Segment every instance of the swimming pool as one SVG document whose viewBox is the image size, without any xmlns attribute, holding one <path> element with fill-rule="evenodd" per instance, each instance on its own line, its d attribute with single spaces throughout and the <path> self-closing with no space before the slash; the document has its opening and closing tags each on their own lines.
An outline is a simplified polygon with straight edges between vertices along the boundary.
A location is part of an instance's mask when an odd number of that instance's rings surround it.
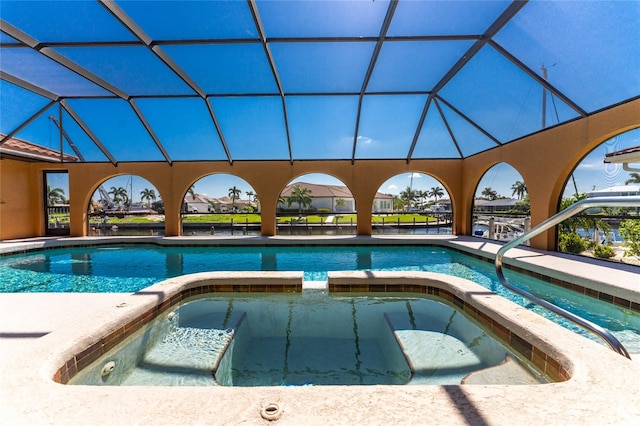
<svg viewBox="0 0 640 426">
<path fill-rule="evenodd" d="M 499 284 L 492 264 L 450 249 L 434 246 L 229 246 L 204 247 L 160 246 L 150 244 L 127 244 L 51 249 L 8 256 L 0 258 L 0 292 L 134 292 L 167 278 L 191 273 L 209 271 L 304 271 L 304 280 L 326 280 L 328 271 L 354 270 L 391 271 L 420 271 L 437 272 L 468 279 L 510 300 L 581 334 L 592 337 L 590 333 L 506 290 Z M 545 282 L 523 274 L 507 270 L 506 274 L 510 281 L 537 296 L 543 298 L 608 329 L 623 343 L 629 352 L 640 353 L 640 314 Z"/>
<path fill-rule="evenodd" d="M 305 281 L 326 281 L 328 271 L 351 270 L 421 270 L 446 273 L 472 279 L 476 277 L 472 269 L 462 266 L 466 255 L 445 248 L 418 246 L 389 247 L 373 246 L 339 247 L 292 246 L 266 247 L 262 246 L 200 247 L 141 245 L 106 245 L 102 246 L 52 249 L 0 258 L 0 273 L 3 277 L 0 292 L 134 292 L 164 279 L 190 273 L 210 271 L 303 271 Z"/>
</svg>

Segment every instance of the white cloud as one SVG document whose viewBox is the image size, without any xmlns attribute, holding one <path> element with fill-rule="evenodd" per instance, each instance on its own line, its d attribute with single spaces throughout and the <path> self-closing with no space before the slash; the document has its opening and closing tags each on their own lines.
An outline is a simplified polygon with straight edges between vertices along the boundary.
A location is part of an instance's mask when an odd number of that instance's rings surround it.
<svg viewBox="0 0 640 426">
<path fill-rule="evenodd" d="M 357 138 L 358 143 L 370 144 L 372 141 L 372 139 L 368 137 L 359 135 Z"/>
<path fill-rule="evenodd" d="M 387 189 L 392 190 L 397 190 L 398 188 L 398 186 L 394 184 L 392 184 L 388 186 Z"/>
<path fill-rule="evenodd" d="M 421 178 L 423 177 L 421 173 L 420 173 L 415 172 L 410 174 L 406 177 L 411 178 Z"/>
</svg>

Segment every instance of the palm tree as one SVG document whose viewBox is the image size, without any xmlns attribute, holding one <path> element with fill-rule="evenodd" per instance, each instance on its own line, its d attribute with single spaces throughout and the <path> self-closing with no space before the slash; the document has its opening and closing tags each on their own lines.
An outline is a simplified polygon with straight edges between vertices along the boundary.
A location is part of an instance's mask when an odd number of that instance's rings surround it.
<svg viewBox="0 0 640 426">
<path fill-rule="evenodd" d="M 299 207 L 299 214 L 301 214 L 303 208 L 311 205 L 312 201 L 310 195 L 312 194 L 312 190 L 308 188 L 299 185 L 295 185 L 292 190 L 291 194 L 288 199 L 288 206 L 294 203 L 297 203 Z"/>
<path fill-rule="evenodd" d="M 242 191 L 235 186 L 231 187 L 233 188 L 229 188 L 228 196 L 231 197 L 233 210 L 235 210 L 235 203 L 236 199 L 239 199 L 242 192 Z"/>
<path fill-rule="evenodd" d="M 489 187 L 485 187 L 482 192 L 481 194 L 485 197 L 485 199 L 491 200 L 495 200 L 499 197 L 498 196 L 497 192 Z"/>
<path fill-rule="evenodd" d="M 252 191 L 248 191 L 244 193 L 247 195 L 249 201 L 252 202 L 254 199 L 255 193 Z"/>
<path fill-rule="evenodd" d="M 120 187 L 116 188 L 117 187 L 112 186 L 108 194 L 112 195 L 112 199 L 114 203 L 118 204 L 121 202 L 126 205 L 128 203 L 129 199 L 126 189 L 124 187 Z"/>
<path fill-rule="evenodd" d="M 516 181 L 512 186 L 511 188 L 513 192 L 512 191 L 512 196 L 517 195 L 518 200 L 522 200 L 523 196 L 528 192 L 525 184 L 521 181 Z"/>
<path fill-rule="evenodd" d="M 47 195 L 48 205 L 60 204 L 64 204 L 65 200 L 64 194 L 66 194 L 62 188 L 51 188 L 51 184 L 47 184 Z"/>
<path fill-rule="evenodd" d="M 156 201 L 156 197 L 155 190 L 146 188 L 144 190 L 140 192 L 141 198 L 142 201 L 147 200 L 147 207 L 150 207 L 151 201 Z"/>
<path fill-rule="evenodd" d="M 339 198 L 335 200 L 335 206 L 338 210 L 338 208 L 342 208 L 346 206 L 346 200 L 343 198 Z"/>
<path fill-rule="evenodd" d="M 630 179 L 629 179 L 625 181 L 625 185 L 632 183 L 640 184 L 640 173 L 634 172 L 632 173 L 630 173 Z"/>
<path fill-rule="evenodd" d="M 405 202 L 410 208 L 412 205 L 415 201 L 417 197 L 417 194 L 415 190 L 413 190 L 409 185 L 406 189 L 400 192 L 400 198 L 405 201 Z"/>
<path fill-rule="evenodd" d="M 191 185 L 187 191 L 187 195 L 188 193 L 192 198 L 192 200 L 195 200 L 195 194 L 196 196 L 195 188 L 195 184 L 193 185 Z"/>
<path fill-rule="evenodd" d="M 420 202 L 420 207 L 423 208 L 425 203 L 425 200 L 428 196 L 429 198 L 429 191 L 418 190 L 417 189 L 416 194 Z"/>
<path fill-rule="evenodd" d="M 434 198 L 436 204 L 439 197 L 443 197 L 444 195 L 444 191 L 442 187 L 436 186 L 437 187 L 433 187 L 428 191 L 428 195 Z"/>
<path fill-rule="evenodd" d="M 401 210 L 405 207 L 406 203 L 405 202 L 399 195 L 395 195 L 393 201 L 393 207 L 395 211 L 397 211 Z"/>
<path fill-rule="evenodd" d="M 611 226 L 606 222 L 597 216 L 588 214 L 572 217 L 564 220 L 563 222 L 559 224 L 559 229 L 560 233 L 577 233 L 580 228 L 585 232 L 601 230 L 607 232 L 611 230 Z M 560 210 L 563 210 L 577 202 L 587 198 L 587 195 L 583 193 L 567 198 L 562 198 L 560 206 Z M 596 240 L 596 244 L 600 243 Z"/>
</svg>

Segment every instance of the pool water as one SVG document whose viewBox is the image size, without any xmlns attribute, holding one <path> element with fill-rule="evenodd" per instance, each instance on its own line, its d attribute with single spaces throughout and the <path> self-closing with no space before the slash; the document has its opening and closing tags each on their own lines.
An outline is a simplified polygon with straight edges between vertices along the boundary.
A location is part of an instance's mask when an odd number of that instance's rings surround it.
<svg viewBox="0 0 640 426">
<path fill-rule="evenodd" d="M 160 247 L 152 245 L 126 245 L 61 249 L 55 249 L 0 258 L 0 273 L 3 278 L 0 284 L 0 292 L 134 292 L 167 278 L 196 272 L 219 271 L 304 271 L 304 280 L 309 281 L 326 281 L 328 271 L 354 270 L 408 270 L 440 272 L 472 279 L 479 277 L 473 270 L 459 262 L 467 257 L 457 252 L 441 248 L 413 246 L 393 247 L 213 247 Z"/>
<path fill-rule="evenodd" d="M 153 245 L 111 245 L 91 247 L 54 249 L 4 257 L 0 258 L 0 292 L 134 292 L 167 278 L 196 272 L 217 271 L 304 271 L 304 279 L 308 281 L 327 280 L 327 271 L 354 270 L 389 271 L 425 271 L 442 273 L 468 279 L 506 298 L 572 330 L 598 341 L 591 333 L 507 290 L 498 281 L 493 264 L 446 248 L 427 246 L 342 246 L 216 247 L 164 247 Z M 554 285 L 507 269 L 504 273 L 513 284 L 610 330 L 631 353 L 640 353 L 640 314 Z"/>
<path fill-rule="evenodd" d="M 508 350 L 455 309 L 435 300 L 402 296 L 366 297 L 329 297 L 323 292 L 316 291 L 292 295 L 243 295 L 207 296 L 180 306 L 154 322 L 141 336 L 115 349 L 74 378 L 70 384 L 112 385 L 211 386 L 257 386 L 459 384 L 470 373 L 504 364 L 506 359 L 517 359 Z M 516 373 L 510 380 L 537 384 L 545 379 L 524 365 L 515 362 Z M 101 374 L 102 366 L 111 361 L 116 366 L 108 376 Z"/>
</svg>

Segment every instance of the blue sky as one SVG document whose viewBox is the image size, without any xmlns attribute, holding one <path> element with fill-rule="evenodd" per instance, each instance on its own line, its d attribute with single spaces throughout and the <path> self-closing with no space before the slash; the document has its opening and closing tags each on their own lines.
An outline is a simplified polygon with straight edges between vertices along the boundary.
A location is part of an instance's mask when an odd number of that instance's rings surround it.
<svg viewBox="0 0 640 426">
<path fill-rule="evenodd" d="M 317 2 L 257 0 L 257 7 L 285 98 L 284 104 L 263 45 L 257 43 L 258 31 L 247 2 L 162 2 L 120 1 L 116 2 L 152 40 L 172 41 L 158 47 L 208 95 L 204 100 L 145 46 L 119 43 L 136 40 L 99 2 L 44 1 L 3 1 L 2 19 L 40 42 L 115 42 L 111 45 L 92 46 L 88 44 L 53 45 L 52 49 L 127 95 L 123 99 L 23 44 L 2 49 L 1 71 L 67 99 L 68 103 L 118 161 L 163 161 L 163 156 L 125 98 L 131 95 L 172 160 L 226 160 L 226 154 L 207 108 L 207 101 L 215 112 L 232 160 L 289 160 L 285 107 L 293 159 L 351 159 L 356 139 L 355 158 L 407 158 L 426 102 L 427 95 L 473 43 L 475 39 L 385 41 L 374 64 L 358 115 L 359 98 L 376 44 L 375 40 L 321 41 L 287 41 L 286 37 L 377 37 L 387 11 L 389 0 Z M 492 40 L 540 76 L 545 65 L 548 82 L 588 113 L 639 95 L 640 85 L 640 38 L 637 31 L 640 9 L 639 1 L 530 1 L 496 35 Z M 502 143 L 542 129 L 542 86 L 493 46 L 485 45 L 437 94 Z M 388 32 L 389 37 L 467 35 L 482 34 L 511 2 L 507 1 L 399 1 Z M 442 111 L 456 139 L 455 144 L 436 107 L 431 105 L 415 145 L 414 158 L 460 158 L 488 149 L 497 144 L 443 104 Z M 0 132 L 10 133 L 47 103 L 47 99 L 4 80 L 0 81 Z M 56 149 L 59 141 L 47 117 L 59 114 L 56 104 L 15 136 Z M 109 161 L 66 112 L 63 116 L 64 127 L 88 161 Z M 558 97 L 547 96 L 546 126 L 576 118 L 579 113 Z M 193 42 L 208 39 L 235 41 L 229 44 Z M 9 35 L 0 32 L 0 42 L 16 43 Z"/>
<path fill-rule="evenodd" d="M 246 181 L 236 176 L 225 174 L 216 174 L 204 178 L 194 184 L 197 193 L 217 198 L 228 196 L 229 189 L 235 186 L 242 191 L 242 198 L 247 198 L 246 193 L 250 191 L 255 192 Z M 429 190 L 433 187 L 438 186 L 444 188 L 437 180 L 425 174 L 415 172 L 398 175 L 390 179 L 383 184 L 379 191 L 386 193 L 397 194 L 410 186 L 415 190 Z M 103 185 L 108 192 L 113 186 L 118 187 L 122 186 L 129 190 L 129 184 L 133 184 L 134 201 L 138 201 L 140 193 L 145 188 L 154 188 L 145 180 L 135 175 L 132 180 L 128 176 L 119 176 L 106 181 Z M 332 185 L 344 185 L 340 180 L 329 175 L 316 173 L 300 176 L 291 182 L 303 182 Z M 59 182 L 62 188 L 63 180 L 55 180 L 51 182 Z"/>
<path fill-rule="evenodd" d="M 64 99 L 117 161 L 165 161 L 138 113 L 148 122 L 170 160 L 273 160 L 405 158 L 457 158 L 469 156 L 522 136 L 579 116 L 636 97 L 640 92 L 639 1 L 529 1 L 520 11 L 449 80 L 446 73 L 509 6 L 512 1 L 398 1 L 388 32 L 388 37 L 375 58 L 376 44 L 390 1 L 255 1 L 263 28 L 258 30 L 249 4 L 244 1 L 115 2 L 152 41 L 163 41 L 149 50 L 98 1 L 2 1 L 2 19 L 19 31 L 0 33 L 0 42 L 13 45 L 1 48 L 0 70 L 17 80 L 0 80 L 0 133 L 12 132 L 50 102 L 48 98 L 27 90 L 32 85 L 51 93 L 51 99 Z M 88 162 L 105 162 L 109 159 L 70 116 L 54 104 L 15 136 L 57 150 L 60 139 L 48 116 L 55 114 Z M 618 166 L 602 166 L 603 151 L 589 156 L 574 174 L 580 192 L 622 183 L 628 175 Z M 244 181 L 220 175 L 195 184 L 197 192 L 223 197 L 233 185 L 246 192 L 251 190 Z M 479 188 L 488 186 L 507 197 L 519 175 L 502 166 L 487 173 Z M 30 49 L 21 32 L 87 71 L 78 73 L 47 56 L 46 51 Z M 412 174 L 403 174 L 382 185 L 381 192 L 397 193 L 411 184 Z M 602 148 L 607 151 L 640 144 L 636 133 Z M 420 190 L 438 185 L 425 175 L 413 175 L 413 186 Z M 192 80 L 197 89 L 180 77 L 157 53 L 158 49 Z M 539 78 L 544 78 L 566 98 L 543 92 Z M 149 184 L 133 179 L 134 200 Z M 126 186 L 127 177 L 120 177 L 104 186 Z M 428 103 L 426 94 L 435 89 L 441 101 Z M 333 179 L 315 177 L 318 183 L 337 183 Z M 216 115 L 222 138 L 215 127 L 211 111 Z M 262 45 L 259 32 L 263 30 L 268 49 Z M 443 41 L 439 36 L 463 36 Z M 519 67 L 524 64 L 538 79 Z M 65 153 L 74 154 L 65 142 Z M 468 123 L 468 118 L 487 133 Z"/>
<path fill-rule="evenodd" d="M 605 154 L 628 148 L 640 146 L 640 128 L 626 132 L 606 141 L 595 149 L 585 157 L 574 171 L 574 175 L 578 192 L 585 193 L 597 189 L 602 189 L 613 186 L 624 185 L 625 180 L 629 179 L 630 172 L 624 171 L 621 164 L 604 164 L 604 160 Z M 570 181 L 565 189 L 564 196 L 569 196 L 574 194 L 575 190 L 571 181 Z"/>
</svg>

